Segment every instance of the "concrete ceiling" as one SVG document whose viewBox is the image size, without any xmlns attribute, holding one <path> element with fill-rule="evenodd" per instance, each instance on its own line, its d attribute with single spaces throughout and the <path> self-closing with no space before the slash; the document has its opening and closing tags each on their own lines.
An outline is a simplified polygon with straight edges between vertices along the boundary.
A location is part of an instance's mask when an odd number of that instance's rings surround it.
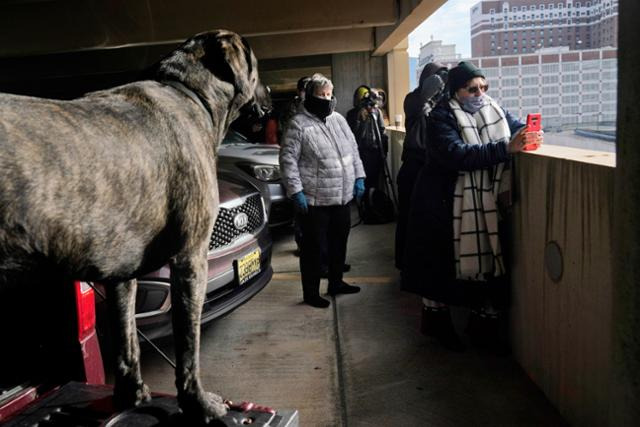
<svg viewBox="0 0 640 427">
<path fill-rule="evenodd" d="M 0 57 L 11 57 L 53 53 L 108 49 L 133 46 L 174 45 L 199 32 L 217 28 L 227 28 L 246 36 L 259 59 L 277 58 L 359 51 L 373 51 L 375 55 L 384 55 L 402 42 L 415 27 L 437 9 L 446 0 L 377 0 L 355 1 L 333 0 L 311 1 L 281 0 L 183 0 L 179 1 L 159 0 L 136 1 L 116 0 L 5 0 L 0 5 Z"/>
</svg>

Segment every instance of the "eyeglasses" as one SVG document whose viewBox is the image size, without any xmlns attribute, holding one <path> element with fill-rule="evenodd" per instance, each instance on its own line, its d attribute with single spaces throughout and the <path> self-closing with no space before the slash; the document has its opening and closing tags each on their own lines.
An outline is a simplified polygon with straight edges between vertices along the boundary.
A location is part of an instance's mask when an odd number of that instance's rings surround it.
<svg viewBox="0 0 640 427">
<path fill-rule="evenodd" d="M 486 85 L 474 86 L 465 88 L 469 93 L 474 94 L 478 93 L 480 90 L 484 93 L 488 92 L 489 86 L 487 83 Z"/>
</svg>

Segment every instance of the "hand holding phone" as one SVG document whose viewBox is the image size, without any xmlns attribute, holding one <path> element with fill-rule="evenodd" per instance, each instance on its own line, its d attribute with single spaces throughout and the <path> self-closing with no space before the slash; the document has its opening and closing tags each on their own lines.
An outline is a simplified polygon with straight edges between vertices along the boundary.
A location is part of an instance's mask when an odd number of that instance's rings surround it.
<svg viewBox="0 0 640 427">
<path fill-rule="evenodd" d="M 541 129 L 541 113 L 531 113 L 527 115 L 526 128 L 525 132 L 539 132 Z M 540 145 L 539 143 L 535 143 L 531 144 L 523 146 L 523 151 L 533 151 L 538 149 Z"/>
</svg>

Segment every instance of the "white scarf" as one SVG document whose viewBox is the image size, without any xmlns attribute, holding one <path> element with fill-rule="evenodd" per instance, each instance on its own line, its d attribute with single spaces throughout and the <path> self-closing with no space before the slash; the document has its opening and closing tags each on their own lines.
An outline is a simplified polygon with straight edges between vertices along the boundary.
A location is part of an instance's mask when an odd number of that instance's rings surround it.
<svg viewBox="0 0 640 427">
<path fill-rule="evenodd" d="M 495 166 L 471 171 L 460 171 L 456 184 L 453 209 L 454 219 L 454 247 L 457 279 L 482 281 L 486 279 L 485 275 L 500 276 L 505 273 L 498 233 L 498 216 L 497 203 L 498 193 L 504 191 L 510 183 L 510 177 L 505 173 L 505 164 L 501 163 Z M 449 104 L 457 121 L 463 141 L 467 144 L 485 144 L 498 141 L 508 142 L 511 134 L 507 120 L 501 107 L 492 99 L 485 95 L 487 103 L 474 115 L 463 110 L 457 100 L 451 99 Z"/>
</svg>

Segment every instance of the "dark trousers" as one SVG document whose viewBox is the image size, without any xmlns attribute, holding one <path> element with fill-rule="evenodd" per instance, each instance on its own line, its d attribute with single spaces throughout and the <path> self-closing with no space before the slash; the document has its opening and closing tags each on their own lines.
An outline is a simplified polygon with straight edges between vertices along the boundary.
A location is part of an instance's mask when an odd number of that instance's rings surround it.
<svg viewBox="0 0 640 427">
<path fill-rule="evenodd" d="M 347 241 L 350 229 L 350 210 L 349 205 L 336 205 L 334 206 L 310 206 L 307 214 L 298 216 L 303 237 L 302 242 L 302 249 L 300 259 L 300 268 L 302 279 L 303 293 L 305 298 L 319 296 L 319 291 L 322 256 L 322 248 L 326 240 L 329 275 L 329 286 L 338 285 L 342 282 L 343 268 L 346 256 Z"/>
</svg>

